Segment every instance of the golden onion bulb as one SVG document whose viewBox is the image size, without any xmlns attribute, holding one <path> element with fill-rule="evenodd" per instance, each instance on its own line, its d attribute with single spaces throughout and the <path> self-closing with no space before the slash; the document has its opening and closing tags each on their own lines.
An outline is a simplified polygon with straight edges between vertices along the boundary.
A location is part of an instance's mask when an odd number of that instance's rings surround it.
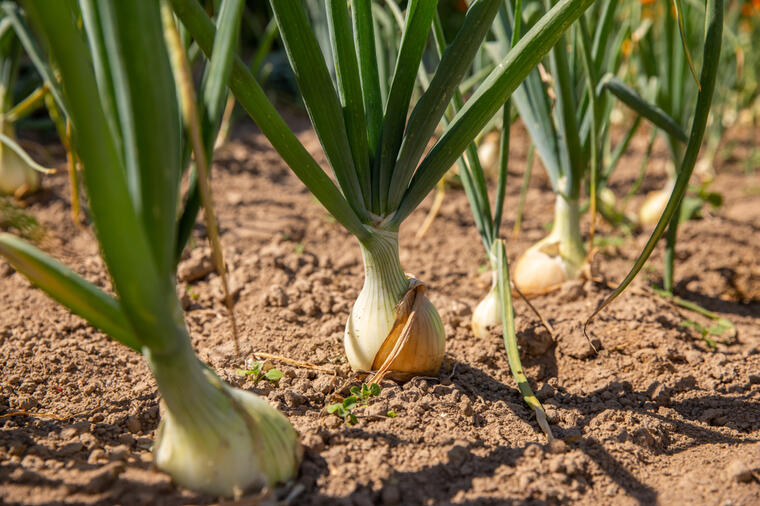
<svg viewBox="0 0 760 506">
<path fill-rule="evenodd" d="M 365 269 L 365 282 L 347 320 L 344 336 L 344 347 L 349 364 L 354 370 L 371 371 L 379 369 L 392 353 L 404 330 L 402 349 L 396 351 L 390 366 L 390 371 L 402 375 L 429 375 L 436 374 L 443 360 L 445 337 L 443 325 L 437 311 L 424 292 L 424 285 L 415 280 L 408 279 L 401 268 L 398 256 L 398 246 L 397 233 L 377 229 L 367 244 L 361 244 Z"/>
</svg>

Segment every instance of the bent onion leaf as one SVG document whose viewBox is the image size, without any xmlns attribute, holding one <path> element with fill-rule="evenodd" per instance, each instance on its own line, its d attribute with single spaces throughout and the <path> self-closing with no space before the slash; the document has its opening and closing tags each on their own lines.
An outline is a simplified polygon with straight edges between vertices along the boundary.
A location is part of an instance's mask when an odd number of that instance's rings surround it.
<svg viewBox="0 0 760 506">
<path fill-rule="evenodd" d="M 509 277 L 509 269 L 504 241 L 498 238 L 493 244 L 491 252 L 496 262 L 497 285 L 501 307 L 501 317 L 504 342 L 508 358 L 510 369 L 525 402 L 534 410 L 538 423 L 550 442 L 553 438 L 551 430 L 546 419 L 546 414 L 543 407 L 531 389 L 521 363 L 516 334 L 514 316 L 514 312 L 511 295 L 511 287 Z"/>
<path fill-rule="evenodd" d="M 244 63 L 239 58 L 235 58 L 230 79 L 229 85 L 238 101 L 256 123 L 286 163 L 335 219 L 360 240 L 366 240 L 370 235 L 355 212 L 333 182 L 301 143 L 269 100 L 261 86 Z M 207 57 L 211 55 L 215 31 L 214 25 L 197 0 L 169 0 L 175 13 Z"/>
<path fill-rule="evenodd" d="M 20 239 L 9 234 L 0 234 L 0 253 L 17 270 L 52 298 L 102 331 L 133 350 L 141 352 L 142 343 L 138 340 L 123 313 L 119 301 L 101 290 L 65 266 L 33 246 Z"/>
<path fill-rule="evenodd" d="M 664 131 L 668 134 L 683 142 L 688 142 L 689 138 L 680 125 L 670 116 L 663 110 L 657 106 L 648 102 L 643 98 L 633 89 L 618 78 L 608 73 L 601 81 L 599 85 L 610 92 L 622 102 L 656 126 Z"/>
<path fill-rule="evenodd" d="M 420 203 L 485 125 L 503 105 L 512 93 L 556 43 L 566 28 L 571 24 L 592 4 L 594 0 L 561 0 L 540 19 L 520 40 L 510 51 L 472 96 L 452 121 L 441 138 L 423 160 L 415 174 L 405 194 L 393 219 L 394 224 L 400 224 Z"/>
<path fill-rule="evenodd" d="M 695 108 L 695 113 L 690 136 L 674 188 L 664 211 L 643 250 L 627 275 L 614 291 L 602 301 L 584 323 L 584 334 L 592 320 L 598 314 L 627 288 L 645 264 L 668 225 L 680 206 L 681 201 L 687 189 L 690 177 L 693 171 L 705 132 L 717 76 L 722 39 L 723 23 L 723 0 L 707 0 L 706 34 L 703 55 L 703 66 L 700 79 L 701 85 Z"/>
</svg>

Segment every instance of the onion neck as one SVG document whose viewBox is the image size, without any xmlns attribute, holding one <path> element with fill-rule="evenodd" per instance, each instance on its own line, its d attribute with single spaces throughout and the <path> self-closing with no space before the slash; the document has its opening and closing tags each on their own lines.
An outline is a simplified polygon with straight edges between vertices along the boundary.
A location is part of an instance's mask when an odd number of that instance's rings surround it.
<svg viewBox="0 0 760 506">
<path fill-rule="evenodd" d="M 367 290 L 371 292 L 380 292 L 382 300 L 391 301 L 390 311 L 404 294 L 409 286 L 409 282 L 400 264 L 398 241 L 398 232 L 376 229 L 372 234 L 369 239 L 360 243 L 365 274 L 365 278 L 363 290 Z"/>
<path fill-rule="evenodd" d="M 577 199 L 567 199 L 561 195 L 557 195 L 555 206 L 555 212 L 553 228 L 551 234 L 544 240 L 558 241 L 560 254 L 564 261 L 568 280 L 577 277 L 586 257 L 586 252 L 580 230 L 580 207 Z"/>
<path fill-rule="evenodd" d="M 398 234 L 394 231 L 375 229 L 367 240 L 360 242 L 365 273 L 364 284 L 354 304 L 348 319 L 344 336 L 344 344 L 348 361 L 354 370 L 371 370 L 375 357 L 392 328 L 396 317 L 395 308 L 409 287 L 409 282 L 404 273 L 399 260 L 398 243 Z"/>
<path fill-rule="evenodd" d="M 245 423 L 235 410 L 228 396 L 223 391 L 221 385 L 214 385 L 210 380 L 205 367 L 198 359 L 191 347 L 189 336 L 178 340 L 178 346 L 173 352 L 164 354 L 151 353 L 146 347 L 144 354 L 154 376 L 167 411 L 167 417 L 174 418 L 183 429 L 196 435 L 212 444 L 214 440 L 227 439 L 230 433 L 246 428 Z"/>
</svg>

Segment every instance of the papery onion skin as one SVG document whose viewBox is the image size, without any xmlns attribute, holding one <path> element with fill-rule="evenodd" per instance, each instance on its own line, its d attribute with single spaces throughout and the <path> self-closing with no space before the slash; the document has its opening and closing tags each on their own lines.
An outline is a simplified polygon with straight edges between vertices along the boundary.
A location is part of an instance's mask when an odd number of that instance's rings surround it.
<svg viewBox="0 0 760 506">
<path fill-rule="evenodd" d="M 361 245 L 365 274 L 364 284 L 348 318 L 344 334 L 344 345 L 347 359 L 353 370 L 372 371 L 378 353 L 389 334 L 396 320 L 396 307 L 410 287 L 410 282 L 401 267 L 398 254 L 398 234 L 394 231 L 375 229 L 370 239 Z M 445 336 L 442 322 L 434 306 L 423 293 L 418 295 L 424 298 L 406 349 L 393 362 L 391 371 L 423 375 L 436 374 L 442 362 Z"/>
<path fill-rule="evenodd" d="M 400 353 L 390 364 L 390 370 L 394 372 L 396 377 L 410 377 L 415 375 L 432 376 L 437 375 L 442 363 L 445 349 L 445 333 L 441 319 L 437 311 L 424 292 L 416 294 L 420 298 L 411 323 L 410 336 Z M 379 369 L 390 354 L 394 342 L 383 343 L 374 360 L 373 370 Z"/>
<path fill-rule="evenodd" d="M 580 219 L 580 212 L 577 200 L 569 201 L 558 194 L 555 205 L 555 218 L 552 232 L 546 237 L 527 250 L 518 260 L 515 265 L 513 277 L 515 285 L 527 296 L 538 295 L 552 290 L 568 280 L 575 279 L 582 273 L 586 260 L 586 253 L 581 236 L 579 227 Z"/>
<path fill-rule="evenodd" d="M 472 321 L 472 329 L 475 336 L 479 338 L 486 338 L 489 334 L 489 329 L 501 324 L 501 307 L 498 295 L 498 290 L 491 288 L 486 296 L 479 303 L 473 312 Z"/>
</svg>

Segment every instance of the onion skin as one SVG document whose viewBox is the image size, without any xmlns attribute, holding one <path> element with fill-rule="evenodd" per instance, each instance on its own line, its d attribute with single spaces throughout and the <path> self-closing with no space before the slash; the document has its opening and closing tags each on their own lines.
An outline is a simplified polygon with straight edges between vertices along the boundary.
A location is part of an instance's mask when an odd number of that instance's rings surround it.
<svg viewBox="0 0 760 506">
<path fill-rule="evenodd" d="M 648 193 L 638 212 L 639 223 L 645 226 L 653 225 L 658 221 L 664 210 L 670 197 L 671 190 L 667 188 L 666 189 L 655 191 Z"/>
<path fill-rule="evenodd" d="M 567 274 L 562 257 L 558 255 L 553 256 L 544 252 L 539 248 L 530 248 L 520 258 L 515 265 L 514 276 L 514 281 L 518 288 L 526 295 L 536 295 L 548 292 L 570 279 Z"/>
<path fill-rule="evenodd" d="M 569 201 L 558 194 L 556 201 L 554 225 L 551 233 L 546 237 L 528 249 L 516 262 L 513 274 L 513 280 L 518 289 L 526 296 L 534 296 L 552 291 L 568 280 L 578 278 L 582 272 L 586 261 L 586 253 L 580 233 L 579 225 L 580 221 L 580 213 L 577 200 Z"/>
<path fill-rule="evenodd" d="M 344 336 L 344 345 L 347 359 L 352 369 L 362 371 L 376 370 L 381 364 L 377 360 L 387 357 L 390 352 L 389 346 L 396 341 L 393 337 L 386 343 L 396 321 L 397 314 L 396 307 L 410 288 L 410 281 L 404 273 L 399 262 L 397 232 L 376 229 L 369 240 L 361 245 L 365 271 L 364 285 L 347 320 Z M 391 372 L 400 373 L 404 376 L 437 374 L 444 355 L 445 334 L 441 320 L 435 308 L 422 291 L 416 297 L 421 297 L 412 326 L 410 336 L 404 348 L 391 365 Z"/>
<path fill-rule="evenodd" d="M 500 148 L 499 143 L 500 136 L 495 130 L 485 135 L 477 150 L 479 160 L 483 169 L 488 173 L 494 173 L 497 168 L 499 160 L 499 152 Z"/>
<path fill-rule="evenodd" d="M 492 288 L 486 296 L 478 304 L 473 312 L 472 321 L 472 329 L 475 336 L 482 339 L 489 335 L 489 329 L 501 324 L 501 309 L 498 294 L 498 290 Z"/>
<path fill-rule="evenodd" d="M 425 295 L 424 290 L 416 295 L 421 299 L 416 302 L 417 308 L 411 319 L 410 337 L 399 354 L 390 364 L 390 370 L 398 377 L 411 377 L 415 375 L 433 376 L 437 374 L 441 366 L 445 349 L 445 333 L 441 319 L 433 305 Z M 376 370 L 381 367 L 390 354 L 396 341 L 400 336 L 394 335 L 384 342 L 374 358 L 372 369 Z"/>
</svg>

